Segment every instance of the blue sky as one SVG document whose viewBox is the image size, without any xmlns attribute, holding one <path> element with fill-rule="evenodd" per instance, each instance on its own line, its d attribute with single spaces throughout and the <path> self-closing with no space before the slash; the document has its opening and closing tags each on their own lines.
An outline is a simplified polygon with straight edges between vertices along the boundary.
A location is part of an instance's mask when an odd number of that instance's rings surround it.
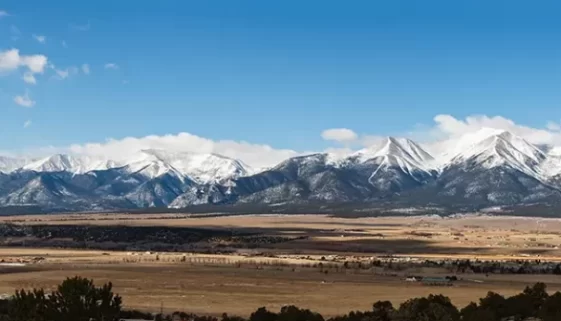
<svg viewBox="0 0 561 321">
<path fill-rule="evenodd" d="M 42 74 L 36 72 L 36 85 L 25 83 L 21 78 L 27 70 L 25 66 L 0 73 L 0 105 L 3 111 L 0 121 L 0 150 L 101 142 L 109 138 L 138 137 L 186 132 L 212 140 L 244 141 L 297 151 L 322 150 L 334 144 L 323 140 L 320 133 L 329 128 L 348 128 L 360 135 L 393 135 L 430 130 L 436 126 L 434 116 L 446 114 L 464 122 L 469 115 L 501 116 L 519 126 L 543 129 L 548 122 L 559 123 L 561 116 L 561 3 L 553 1 L 297 1 L 293 0 L 273 1 L 83 1 L 3 0 L 0 7 L 7 15 L 0 16 L 0 52 L 18 48 L 20 55 L 45 55 L 49 63 Z M 18 106 L 13 98 L 26 95 L 36 103 L 31 107 Z M 70 73 L 64 80 L 56 74 L 56 70 Z M 82 64 L 89 65 L 90 74 L 83 73 Z M 41 44 L 33 35 L 46 37 Z M 104 68 L 109 62 L 119 68 Z"/>
</svg>

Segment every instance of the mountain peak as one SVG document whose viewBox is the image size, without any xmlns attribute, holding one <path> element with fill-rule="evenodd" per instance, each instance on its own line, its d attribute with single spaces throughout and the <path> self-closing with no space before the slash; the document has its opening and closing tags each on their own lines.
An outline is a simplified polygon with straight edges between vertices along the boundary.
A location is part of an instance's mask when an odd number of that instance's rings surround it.
<svg viewBox="0 0 561 321">
<path fill-rule="evenodd" d="M 23 170 L 29 170 L 39 172 L 55 172 L 66 171 L 76 173 L 84 173 L 95 170 L 105 170 L 113 166 L 113 162 L 107 160 L 102 158 L 83 155 L 79 155 L 61 154 L 59 153 L 40 159 L 34 161 L 23 166 L 22 167 Z"/>
<path fill-rule="evenodd" d="M 364 161 L 375 158 L 389 156 L 402 158 L 416 164 L 420 165 L 434 162 L 434 158 L 419 145 L 411 140 L 406 138 L 387 137 L 378 143 L 358 151 L 351 155 L 353 157 L 357 157 Z"/>
<path fill-rule="evenodd" d="M 540 166 L 546 158 L 546 154 L 542 150 L 528 142 L 522 138 L 508 131 L 500 130 L 489 131 L 488 129 L 483 131 L 479 131 L 476 135 L 480 140 L 478 141 L 471 139 L 475 136 L 469 136 L 470 140 L 460 139 L 456 148 L 460 150 L 451 160 L 448 166 L 452 166 L 455 164 L 470 164 L 470 166 L 478 165 L 487 168 L 493 168 L 499 166 L 506 166 L 520 171 L 536 178 L 541 179 L 543 175 Z"/>
<path fill-rule="evenodd" d="M 150 164 L 158 164 L 159 171 L 149 172 L 153 175 L 161 175 L 170 170 L 177 172 L 189 177 L 195 181 L 201 183 L 212 183 L 248 175 L 253 173 L 253 169 L 241 161 L 221 155 L 213 153 L 173 152 L 157 149 L 142 150 L 138 160 L 130 164 L 135 164 L 134 168 L 141 168 Z"/>
</svg>

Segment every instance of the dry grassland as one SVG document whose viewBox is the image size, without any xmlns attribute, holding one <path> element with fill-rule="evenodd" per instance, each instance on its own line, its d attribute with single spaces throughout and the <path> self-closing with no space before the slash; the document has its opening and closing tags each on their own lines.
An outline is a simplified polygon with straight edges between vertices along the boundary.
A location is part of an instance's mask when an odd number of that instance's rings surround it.
<svg viewBox="0 0 561 321">
<path fill-rule="evenodd" d="M 162 303 L 166 311 L 181 310 L 199 313 L 218 314 L 224 312 L 246 316 L 260 306 L 277 309 L 286 304 L 293 304 L 319 311 L 325 315 L 334 315 L 358 309 L 368 309 L 376 300 L 390 300 L 397 304 L 411 297 L 439 293 L 447 295 L 460 307 L 483 296 L 490 290 L 506 294 L 518 293 L 524 286 L 540 281 L 546 282 L 552 290 L 561 290 L 561 280 L 558 276 L 514 275 L 463 275 L 464 280 L 451 287 L 430 287 L 404 282 L 401 275 L 395 276 L 376 274 L 369 270 L 322 273 L 316 268 L 304 267 L 300 265 L 317 263 L 320 257 L 331 254 L 368 257 L 388 253 L 418 257 L 459 257 L 489 259 L 534 259 L 561 260 L 561 221 L 514 218 L 471 217 L 450 219 L 423 218 L 372 218 L 346 219 L 312 215 L 270 216 L 189 217 L 183 215 L 153 215 L 139 216 L 94 214 L 85 216 L 73 215 L 8 217 L 0 220 L 20 224 L 84 224 L 197 227 L 255 231 L 272 235 L 308 235 L 308 239 L 271 245 L 267 250 L 275 253 L 276 257 L 249 257 L 241 252 L 237 255 L 218 255 L 184 254 L 188 259 L 181 263 L 182 253 L 138 253 L 48 249 L 0 248 L 0 259 L 7 260 L 43 257 L 43 262 L 22 267 L 0 267 L 0 293 L 12 293 L 15 288 L 47 287 L 52 288 L 67 276 L 79 275 L 93 278 L 98 282 L 112 281 L 124 300 L 126 306 L 151 311 L 158 311 Z M 446 272 L 424 268 L 413 272 L 426 275 L 442 275 Z"/>
</svg>

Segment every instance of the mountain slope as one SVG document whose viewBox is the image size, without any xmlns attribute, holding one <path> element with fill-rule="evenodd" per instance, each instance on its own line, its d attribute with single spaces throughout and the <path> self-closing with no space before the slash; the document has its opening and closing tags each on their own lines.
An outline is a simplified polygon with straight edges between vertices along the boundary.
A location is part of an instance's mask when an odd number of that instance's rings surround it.
<svg viewBox="0 0 561 321">
<path fill-rule="evenodd" d="M 434 179 L 437 173 L 434 167 L 435 160 L 432 156 L 417 144 L 408 139 L 397 139 L 389 136 L 383 143 L 371 148 L 361 150 L 349 157 L 350 162 L 358 163 L 359 167 L 366 171 L 373 170 L 368 179 L 369 183 L 379 192 L 398 192 L 423 185 Z"/>
<path fill-rule="evenodd" d="M 470 146 L 452 158 L 451 162 L 446 166 L 467 165 L 471 166 L 478 165 L 487 168 L 491 168 L 505 166 L 512 168 L 540 180 L 544 176 L 539 166 L 546 160 L 546 154 L 536 147 L 519 137 L 505 131 L 490 136 L 477 143 Z"/>
</svg>

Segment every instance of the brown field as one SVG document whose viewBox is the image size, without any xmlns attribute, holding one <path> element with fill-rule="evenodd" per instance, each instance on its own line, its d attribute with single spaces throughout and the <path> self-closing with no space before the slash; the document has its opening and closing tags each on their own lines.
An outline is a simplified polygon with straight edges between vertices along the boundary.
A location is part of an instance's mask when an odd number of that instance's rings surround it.
<svg viewBox="0 0 561 321">
<path fill-rule="evenodd" d="M 334 255 L 355 259 L 390 254 L 420 258 L 456 257 L 495 260 L 516 258 L 561 261 L 561 220 L 529 219 L 506 217 L 470 217 L 443 219 L 423 217 L 408 217 L 343 219 L 312 215 L 266 216 L 189 217 L 185 215 L 89 215 L 26 216 L 1 218 L 0 221 L 22 224 L 74 224 L 176 226 L 248 230 L 273 235 L 306 235 L 310 238 L 266 246 L 266 251 L 275 255 L 254 256 L 256 250 L 239 252 L 233 255 L 209 255 L 186 253 L 142 253 L 52 249 L 0 248 L 0 258 L 6 261 L 23 260 L 34 257 L 45 258 L 41 262 L 20 267 L 0 267 L 0 293 L 13 293 L 14 288 L 53 287 L 67 276 L 79 275 L 93 278 L 97 282 L 112 281 L 127 307 L 157 312 L 162 304 L 166 311 L 182 310 L 196 313 L 219 314 L 224 312 L 246 316 L 261 305 L 277 310 L 283 305 L 292 304 L 312 309 L 327 315 L 343 314 L 350 310 L 367 309 L 377 300 L 390 300 L 396 305 L 409 298 L 434 293 L 441 293 L 450 297 L 457 306 L 462 306 L 485 295 L 490 290 L 511 295 L 538 281 L 546 282 L 552 291 L 561 290 L 561 279 L 556 275 L 460 275 L 463 280 L 450 287 L 431 287 L 402 281 L 407 272 L 429 276 L 448 275 L 443 270 L 420 268 L 391 276 L 375 270 L 346 270 L 330 269 L 327 275 L 311 265 L 318 263 L 321 256 Z M 188 259 L 181 263 L 183 255 Z"/>
</svg>

